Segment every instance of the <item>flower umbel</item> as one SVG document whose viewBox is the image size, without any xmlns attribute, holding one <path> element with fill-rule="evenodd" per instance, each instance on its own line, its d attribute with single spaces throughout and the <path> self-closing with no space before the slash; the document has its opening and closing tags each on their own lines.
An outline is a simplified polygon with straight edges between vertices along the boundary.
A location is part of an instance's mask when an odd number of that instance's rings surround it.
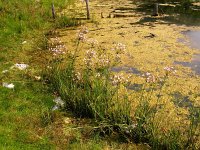
<svg viewBox="0 0 200 150">
<path fill-rule="evenodd" d="M 132 76 L 125 77 L 124 74 L 120 74 L 116 75 L 113 75 L 111 78 L 112 84 L 116 86 L 116 85 L 128 83 L 129 82 L 129 78 Z"/>
<path fill-rule="evenodd" d="M 156 81 L 156 77 L 155 76 L 148 72 L 146 72 L 146 73 L 141 76 L 145 78 L 146 78 L 146 82 L 151 83 L 155 83 Z"/>
<path fill-rule="evenodd" d="M 87 51 L 86 52 L 86 57 L 84 58 L 84 62 L 87 67 L 91 67 L 94 63 L 95 65 L 95 60 L 97 57 L 96 51 L 92 49 L 91 49 Z"/>
<path fill-rule="evenodd" d="M 164 67 L 164 71 L 165 70 L 167 74 L 172 73 L 176 73 L 177 72 L 174 67 L 166 66 L 168 67 Z"/>
<path fill-rule="evenodd" d="M 99 42 L 95 39 L 91 38 L 86 41 L 93 46 L 98 45 Z"/>
<path fill-rule="evenodd" d="M 57 37 L 55 39 L 51 39 L 50 42 L 49 51 L 51 51 L 52 52 L 54 56 L 64 54 L 66 53 L 66 48 L 64 44 L 65 43 L 61 43 L 63 42 Z"/>
<path fill-rule="evenodd" d="M 117 53 L 121 53 L 125 51 L 126 49 L 126 45 L 121 43 L 118 43 L 118 45 L 117 43 L 115 48 L 117 51 Z"/>
<path fill-rule="evenodd" d="M 87 27 L 82 27 L 78 33 L 78 40 L 84 42 L 87 38 L 86 37 L 86 33 L 87 35 L 88 31 Z"/>
</svg>

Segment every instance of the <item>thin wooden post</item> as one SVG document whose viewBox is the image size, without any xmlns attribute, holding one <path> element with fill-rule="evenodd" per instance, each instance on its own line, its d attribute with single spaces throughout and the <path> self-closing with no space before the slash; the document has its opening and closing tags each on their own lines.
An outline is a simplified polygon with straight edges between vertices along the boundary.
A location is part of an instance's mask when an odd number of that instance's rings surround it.
<svg viewBox="0 0 200 150">
<path fill-rule="evenodd" d="M 52 16 L 54 20 L 55 18 L 55 9 L 53 1 L 52 3 Z"/>
<path fill-rule="evenodd" d="M 155 3 L 153 11 L 153 16 L 158 16 L 159 15 L 158 11 L 159 7 L 159 4 L 157 3 Z"/>
<path fill-rule="evenodd" d="M 87 19 L 90 19 L 90 15 L 89 6 L 89 0 L 84 0 L 86 1 L 86 5 L 87 15 Z"/>
</svg>

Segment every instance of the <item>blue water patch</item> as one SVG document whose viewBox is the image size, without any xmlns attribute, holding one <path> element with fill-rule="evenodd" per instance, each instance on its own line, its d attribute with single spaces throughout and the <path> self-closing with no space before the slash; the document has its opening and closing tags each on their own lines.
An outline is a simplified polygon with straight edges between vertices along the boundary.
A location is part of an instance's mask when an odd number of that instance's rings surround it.
<svg viewBox="0 0 200 150">
<path fill-rule="evenodd" d="M 128 67 L 124 66 L 125 67 L 114 67 L 110 70 L 114 72 L 119 72 L 123 71 L 127 73 L 132 73 L 133 74 L 140 75 L 143 73 L 136 68 L 132 67 Z"/>
<path fill-rule="evenodd" d="M 187 30 L 189 31 L 184 31 L 183 33 L 188 39 L 190 41 L 185 44 L 192 48 L 194 48 L 200 50 L 200 31 L 193 31 Z M 175 61 L 174 64 L 183 65 L 181 66 L 189 67 L 196 73 L 194 74 L 200 75 L 200 54 L 195 54 L 192 59 L 191 62 L 187 62 Z M 178 42 L 186 43 L 185 42 L 185 40 L 180 40 L 179 38 Z"/>
</svg>

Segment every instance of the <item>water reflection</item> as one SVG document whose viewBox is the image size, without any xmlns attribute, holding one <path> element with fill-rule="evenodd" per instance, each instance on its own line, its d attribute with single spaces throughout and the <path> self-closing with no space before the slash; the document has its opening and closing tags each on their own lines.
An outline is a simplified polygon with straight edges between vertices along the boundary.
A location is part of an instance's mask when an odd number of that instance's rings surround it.
<svg viewBox="0 0 200 150">
<path fill-rule="evenodd" d="M 190 46 L 193 48 L 199 49 L 200 51 L 200 31 L 191 31 L 189 30 L 182 33 L 187 36 L 190 42 Z"/>
<path fill-rule="evenodd" d="M 139 84 L 133 83 L 135 84 L 132 84 L 126 87 L 128 89 L 136 91 L 141 91 L 143 86 L 143 84 Z"/>
<path fill-rule="evenodd" d="M 145 17 L 136 23 L 141 24 L 148 22 L 155 22 L 160 20 L 164 21 L 168 21 L 164 23 L 167 23 L 184 24 L 189 26 L 200 25 L 200 6 L 194 5 L 192 3 L 176 2 L 171 0 L 165 1 L 167 0 L 160 0 L 162 1 L 158 1 L 159 5 L 159 12 L 158 12 L 160 16 L 155 18 L 156 17 L 145 18 L 147 17 Z M 152 15 L 153 10 L 154 8 L 155 2 L 149 1 L 139 1 L 141 2 L 136 2 L 137 6 L 135 10 L 142 13 L 146 13 L 148 15 Z"/>
<path fill-rule="evenodd" d="M 173 101 L 176 106 L 181 107 L 189 107 L 189 108 L 193 107 L 193 103 L 191 101 L 188 96 L 185 96 L 183 95 L 179 92 L 175 92 L 173 95 L 172 93 L 173 97 Z"/>
<path fill-rule="evenodd" d="M 142 74 L 141 73 L 141 71 L 140 71 L 136 68 L 132 67 L 128 67 L 124 66 L 125 67 L 114 67 L 110 70 L 114 72 L 118 72 L 125 71 L 127 73 L 132 73 L 138 75 Z"/>
<path fill-rule="evenodd" d="M 200 51 L 200 31 L 187 31 L 183 32 L 184 36 L 185 34 L 188 39 L 189 39 L 189 43 L 186 43 L 186 45 L 190 46 L 192 48 L 199 49 Z M 174 64 L 182 65 L 186 67 L 190 67 L 197 75 L 200 75 L 200 54 L 195 54 L 197 55 L 194 55 L 191 61 L 192 62 L 185 62 L 175 61 Z M 183 41 L 184 44 L 185 42 L 186 41 L 182 40 L 179 39 L 179 42 L 182 42 Z"/>
</svg>

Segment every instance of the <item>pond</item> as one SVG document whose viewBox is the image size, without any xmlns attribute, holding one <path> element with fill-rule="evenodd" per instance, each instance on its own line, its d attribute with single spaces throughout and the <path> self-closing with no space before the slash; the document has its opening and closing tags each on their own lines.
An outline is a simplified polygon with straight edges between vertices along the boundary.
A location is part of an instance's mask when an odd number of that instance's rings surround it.
<svg viewBox="0 0 200 150">
<path fill-rule="evenodd" d="M 199 26 L 200 24 L 200 3 L 198 3 L 198 5 L 194 3 L 186 3 L 178 1 L 172 1 L 168 0 L 170 1 L 158 1 L 159 5 L 158 10 L 159 17 L 151 18 L 149 19 L 148 17 L 144 18 L 137 23 L 152 22 L 154 22 L 158 20 L 166 21 L 170 24 L 178 24 L 182 25 L 183 24 L 189 26 Z M 143 1 L 141 2 L 136 2 L 138 7 L 137 6 L 136 11 L 144 13 L 147 15 L 153 15 L 153 11 L 155 7 L 155 3 L 157 2 L 149 1 Z"/>
<path fill-rule="evenodd" d="M 189 42 L 190 43 L 186 43 L 188 46 L 192 48 L 198 49 L 200 52 L 200 31 L 192 31 L 188 30 L 190 31 L 186 31 L 182 33 L 188 38 Z M 195 54 L 192 59 L 191 62 L 183 62 L 175 61 L 174 64 L 177 64 L 182 65 L 186 67 L 190 67 L 195 73 L 195 74 L 200 75 L 200 54 Z M 185 42 L 186 41 L 182 40 L 179 42 L 184 42 L 185 44 Z"/>
<path fill-rule="evenodd" d="M 114 72 L 119 72 L 123 71 L 127 73 L 132 73 L 137 75 L 141 75 L 141 70 L 140 72 L 137 68 L 125 66 L 123 67 L 114 67 L 110 70 Z"/>
<path fill-rule="evenodd" d="M 136 2 L 138 6 L 135 11 L 146 13 L 147 17 L 145 17 L 138 22 L 136 23 L 141 24 L 143 24 L 147 22 L 155 22 L 159 20 L 165 21 L 169 24 L 173 24 L 191 26 L 199 26 L 200 24 L 200 3 L 192 3 L 176 1 L 164 0 L 158 0 L 159 6 L 158 10 L 159 16 L 160 17 L 148 17 L 148 15 L 152 15 L 153 10 L 155 6 L 155 2 L 149 1 L 148 0 L 144 1 Z M 189 41 L 190 42 L 188 42 L 183 39 L 179 39 L 178 42 L 186 43 L 186 45 L 192 48 L 197 49 L 200 51 L 200 31 L 193 31 L 189 30 L 184 32 L 183 33 Z M 200 75 L 200 54 L 195 54 L 192 59 L 191 62 L 187 62 L 175 61 L 174 64 L 181 65 L 186 66 L 184 67 L 189 67 L 196 73 L 194 74 Z"/>
</svg>

